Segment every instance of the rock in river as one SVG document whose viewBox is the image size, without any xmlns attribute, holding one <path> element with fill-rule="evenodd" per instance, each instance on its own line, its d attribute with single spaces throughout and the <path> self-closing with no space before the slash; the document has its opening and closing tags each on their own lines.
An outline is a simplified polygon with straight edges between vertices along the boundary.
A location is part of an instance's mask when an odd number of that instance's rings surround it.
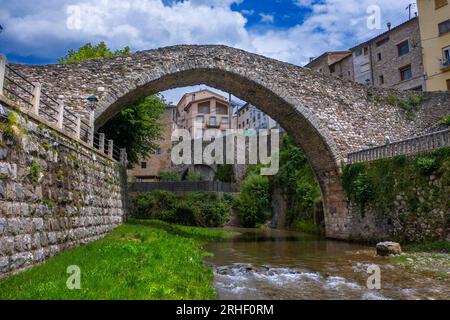
<svg viewBox="0 0 450 320">
<path fill-rule="evenodd" d="M 400 244 L 395 242 L 381 242 L 376 245 L 377 253 L 380 257 L 381 256 L 400 255 L 402 252 Z"/>
</svg>

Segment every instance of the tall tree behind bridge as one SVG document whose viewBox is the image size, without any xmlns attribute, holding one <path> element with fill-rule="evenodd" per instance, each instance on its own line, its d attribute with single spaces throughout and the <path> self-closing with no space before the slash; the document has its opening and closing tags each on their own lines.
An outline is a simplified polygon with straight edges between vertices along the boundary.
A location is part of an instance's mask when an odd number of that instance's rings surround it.
<svg viewBox="0 0 450 320">
<path fill-rule="evenodd" d="M 128 107 L 125 108 L 103 126 L 99 131 L 105 133 L 108 139 L 113 139 L 115 144 L 122 148 L 126 148 L 130 166 L 137 164 L 140 158 L 145 158 L 159 147 L 156 142 L 163 136 L 161 134 L 163 129 L 160 123 L 161 118 L 166 106 L 164 99 L 159 95 L 154 95 L 145 98 Z M 59 63 L 63 64 L 126 54 L 131 53 L 130 47 L 126 47 L 120 50 L 112 51 L 108 48 L 104 42 L 100 42 L 97 46 L 89 43 L 76 50 L 70 50 L 65 57 L 58 59 Z"/>
</svg>

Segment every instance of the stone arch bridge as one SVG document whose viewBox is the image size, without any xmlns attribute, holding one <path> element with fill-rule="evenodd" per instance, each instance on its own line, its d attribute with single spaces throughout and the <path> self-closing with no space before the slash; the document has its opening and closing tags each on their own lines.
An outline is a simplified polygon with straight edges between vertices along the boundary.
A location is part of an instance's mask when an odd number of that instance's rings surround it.
<svg viewBox="0 0 450 320">
<path fill-rule="evenodd" d="M 327 77 L 304 68 L 225 46 L 175 46 L 155 50 L 145 51 L 123 56 L 63 65 L 32 66 L 20 65 L 12 66 L 33 81 L 40 82 L 44 91 L 54 97 L 62 96 L 66 106 L 80 113 L 88 113 L 89 107 L 85 97 L 92 95 L 100 97 L 95 112 L 95 122 L 97 127 L 101 126 L 124 107 L 147 95 L 173 88 L 199 84 L 205 84 L 231 93 L 238 97 L 255 105 L 274 119 L 291 135 L 304 151 L 319 181 L 324 202 L 327 237 L 345 239 L 349 237 L 349 222 L 347 205 L 340 181 L 341 164 L 349 152 L 359 150 L 370 144 L 383 144 L 387 135 L 393 141 L 414 135 L 432 124 L 450 110 L 449 93 L 434 94 L 423 104 L 412 121 L 403 110 L 383 102 L 388 95 L 398 95 L 405 99 L 411 93 L 377 89 L 332 77 Z"/>
</svg>

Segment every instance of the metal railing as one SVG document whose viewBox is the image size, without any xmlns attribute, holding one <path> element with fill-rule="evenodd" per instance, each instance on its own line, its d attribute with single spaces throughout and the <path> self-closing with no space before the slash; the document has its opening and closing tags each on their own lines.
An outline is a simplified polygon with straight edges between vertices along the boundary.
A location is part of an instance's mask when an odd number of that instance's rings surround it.
<svg viewBox="0 0 450 320">
<path fill-rule="evenodd" d="M 347 164 L 376 160 L 384 158 L 389 158 L 401 155 L 410 155 L 433 150 L 450 145 L 450 129 L 440 131 L 420 136 L 415 137 L 392 143 L 359 151 L 348 154 L 347 160 Z"/>
<path fill-rule="evenodd" d="M 132 192 L 150 192 L 156 190 L 162 190 L 166 191 L 186 193 L 191 192 L 228 192 L 226 193 L 234 192 L 232 193 L 239 192 L 239 189 L 235 183 L 227 183 L 215 181 L 204 181 L 196 182 L 184 181 L 179 182 L 135 182 L 130 184 L 129 189 Z"/>
<path fill-rule="evenodd" d="M 119 161 L 123 164 L 127 162 L 126 150 L 118 147 L 114 144 L 113 140 L 106 140 L 104 135 L 95 133 L 95 122 L 94 110 L 90 110 L 88 120 L 68 109 L 65 105 L 63 99 L 55 99 L 43 90 L 40 83 L 36 82 L 32 82 L 25 76 L 7 64 L 6 56 L 0 55 L 0 96 L 4 96 L 28 111 L 40 117 L 43 122 L 56 126 L 75 139 L 83 142 L 96 149 L 110 158 Z"/>
</svg>

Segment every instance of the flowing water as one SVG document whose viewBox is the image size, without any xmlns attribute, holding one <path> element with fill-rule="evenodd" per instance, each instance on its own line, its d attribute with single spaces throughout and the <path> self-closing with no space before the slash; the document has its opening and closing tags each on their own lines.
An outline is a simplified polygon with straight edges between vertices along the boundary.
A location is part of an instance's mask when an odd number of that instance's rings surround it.
<svg viewBox="0 0 450 320">
<path fill-rule="evenodd" d="M 249 299 L 253 300 L 288 299 L 298 300 L 303 299 L 450 299 L 450 286 L 448 281 L 439 280 L 429 274 L 413 272 L 395 264 L 390 258 L 377 257 L 373 247 L 343 242 L 318 239 L 302 233 L 278 230 L 231 229 L 241 234 L 229 239 L 208 244 L 205 249 L 215 255 L 206 259 L 215 269 L 214 285 L 220 299 Z M 381 268 L 381 290 L 371 290 L 367 289 L 368 267 L 375 264 Z"/>
</svg>

